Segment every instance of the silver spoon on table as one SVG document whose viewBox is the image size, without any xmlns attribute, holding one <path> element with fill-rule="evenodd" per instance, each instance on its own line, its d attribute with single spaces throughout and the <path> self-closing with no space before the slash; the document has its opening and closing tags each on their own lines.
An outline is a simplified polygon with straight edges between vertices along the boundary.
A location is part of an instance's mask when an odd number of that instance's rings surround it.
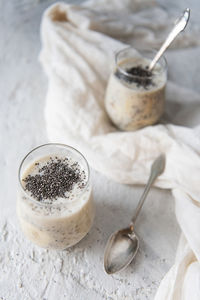
<svg viewBox="0 0 200 300">
<path fill-rule="evenodd" d="M 108 274 L 112 274 L 121 270 L 128 266 L 131 262 L 135 256 L 138 250 L 139 246 L 139 237 L 135 234 L 134 229 L 136 220 L 140 212 L 145 200 L 148 193 L 152 185 L 158 176 L 164 171 L 165 165 L 165 155 L 161 154 L 152 164 L 151 171 L 148 182 L 145 188 L 140 200 L 138 204 L 134 215 L 129 226 L 114 233 L 110 237 L 107 243 L 104 256 L 104 266 L 105 270 Z"/>
<path fill-rule="evenodd" d="M 180 32 L 184 30 L 189 20 L 190 14 L 190 10 L 191 9 L 187 8 L 176 22 L 175 25 L 160 48 L 151 62 L 148 68 L 150 72 L 153 69 L 157 61 L 158 61 L 165 51 L 176 37 Z"/>
</svg>

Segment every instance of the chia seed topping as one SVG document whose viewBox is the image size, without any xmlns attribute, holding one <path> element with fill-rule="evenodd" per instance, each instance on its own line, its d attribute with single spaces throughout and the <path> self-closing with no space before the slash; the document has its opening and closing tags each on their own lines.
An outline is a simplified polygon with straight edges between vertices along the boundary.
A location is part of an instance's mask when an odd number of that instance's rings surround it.
<svg viewBox="0 0 200 300">
<path fill-rule="evenodd" d="M 123 80 L 129 83 L 135 82 L 137 86 L 138 87 L 143 86 L 146 90 L 150 85 L 154 85 L 152 79 L 152 72 L 148 70 L 148 67 L 145 68 L 139 65 L 139 66 L 128 68 L 126 70 L 127 74 L 131 75 L 129 76 L 122 73 L 118 70 L 115 73 L 115 74 L 118 78 Z"/>
<path fill-rule="evenodd" d="M 68 158 L 58 158 L 56 155 L 54 158 L 50 157 L 49 160 L 42 164 L 40 161 L 36 162 L 34 167 L 36 170 L 33 175 L 28 175 L 23 179 L 24 185 L 25 190 L 30 192 L 31 196 L 42 203 L 45 199 L 49 199 L 51 204 L 53 200 L 60 198 L 68 198 L 67 193 L 73 190 L 72 189 L 76 183 L 80 189 L 84 188 L 86 184 L 86 176 L 84 170 L 81 169 L 80 165 L 76 162 L 71 163 L 71 161 L 69 162 Z"/>
</svg>

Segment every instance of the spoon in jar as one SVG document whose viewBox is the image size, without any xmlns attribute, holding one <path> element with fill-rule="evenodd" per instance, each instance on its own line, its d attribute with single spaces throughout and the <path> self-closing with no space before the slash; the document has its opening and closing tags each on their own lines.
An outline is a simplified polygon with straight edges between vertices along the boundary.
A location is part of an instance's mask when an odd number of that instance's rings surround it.
<svg viewBox="0 0 200 300">
<path fill-rule="evenodd" d="M 160 58 L 168 47 L 173 41 L 180 32 L 184 30 L 189 20 L 190 14 L 190 9 L 188 8 L 186 9 L 185 9 L 182 15 L 177 20 L 174 27 L 173 28 L 160 48 L 151 62 L 148 68 L 149 71 L 151 71 L 154 67 L 156 63 Z"/>
<path fill-rule="evenodd" d="M 165 166 L 165 155 L 161 154 L 152 164 L 151 171 L 148 182 L 145 188 L 140 200 L 138 204 L 134 215 L 129 226 L 114 233 L 110 237 L 107 243 L 104 256 L 104 266 L 105 270 L 108 274 L 112 274 L 117 272 L 127 267 L 131 262 L 135 256 L 138 250 L 139 246 L 139 239 L 134 230 L 136 220 L 140 212 L 149 191 L 156 178 L 163 173 Z"/>
</svg>

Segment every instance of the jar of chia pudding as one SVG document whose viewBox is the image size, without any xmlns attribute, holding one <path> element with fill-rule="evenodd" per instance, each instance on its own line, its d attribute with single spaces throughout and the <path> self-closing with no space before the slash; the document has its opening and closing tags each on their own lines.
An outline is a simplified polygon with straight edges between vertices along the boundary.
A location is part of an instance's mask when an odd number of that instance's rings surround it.
<svg viewBox="0 0 200 300">
<path fill-rule="evenodd" d="M 17 201 L 17 214 L 21 228 L 26 237 L 39 246 L 49 249 L 58 249 L 62 250 L 71 246 L 79 242 L 89 231 L 92 225 L 94 214 L 94 209 L 90 179 L 90 173 L 88 164 L 85 158 L 80 152 L 69 146 L 61 144 L 45 144 L 34 149 L 25 156 L 21 163 L 19 170 L 18 196 Z"/>
<path fill-rule="evenodd" d="M 148 66 L 155 55 L 156 51 L 150 50 L 136 50 L 130 47 L 128 47 L 115 54 L 115 67 L 109 79 L 105 97 L 105 108 L 111 120 L 119 129 L 129 131 L 138 129 L 145 126 L 154 124 L 159 120 L 163 113 L 165 100 L 165 90 L 167 79 L 167 66 L 165 58 L 163 56 L 156 64 L 152 71 L 148 71 Z"/>
</svg>

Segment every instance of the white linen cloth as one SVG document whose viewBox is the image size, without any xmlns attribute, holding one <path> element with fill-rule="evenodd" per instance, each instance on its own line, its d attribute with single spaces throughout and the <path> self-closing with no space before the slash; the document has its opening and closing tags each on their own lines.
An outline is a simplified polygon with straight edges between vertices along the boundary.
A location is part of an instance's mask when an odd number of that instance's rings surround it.
<svg viewBox="0 0 200 300">
<path fill-rule="evenodd" d="M 90 1 L 80 6 L 69 5 L 62 3 L 58 3 L 50 7 L 44 14 L 41 27 L 42 47 L 40 59 L 49 79 L 49 84 L 46 102 L 45 113 L 48 135 L 50 140 L 69 144 L 79 149 L 83 152 L 92 167 L 118 182 L 128 184 L 145 184 L 149 175 L 150 166 L 153 160 L 162 152 L 166 153 L 166 170 L 156 181 L 155 186 L 166 189 L 171 189 L 175 199 L 175 210 L 178 222 L 183 232 L 179 245 L 175 262 L 162 281 L 155 297 L 156 300 L 200 300 L 200 186 L 199 182 L 200 168 L 200 128 L 197 123 L 200 119 L 198 114 L 199 100 L 199 95 L 187 89 L 168 81 L 167 94 L 166 113 L 160 124 L 144 128 L 134 132 L 121 132 L 111 125 L 104 108 L 104 94 L 108 78 L 112 68 L 114 52 L 125 47 L 128 43 L 134 46 L 141 45 L 159 47 L 169 29 L 166 24 L 173 25 L 169 21 L 169 17 L 164 10 L 156 6 L 154 1 L 125 1 L 105 0 L 103 1 Z M 190 31 L 186 31 L 174 42 L 173 47 L 177 49 L 193 45 L 198 45 L 198 38 L 193 36 Z M 195 125 L 191 128 L 185 125 Z"/>
</svg>

